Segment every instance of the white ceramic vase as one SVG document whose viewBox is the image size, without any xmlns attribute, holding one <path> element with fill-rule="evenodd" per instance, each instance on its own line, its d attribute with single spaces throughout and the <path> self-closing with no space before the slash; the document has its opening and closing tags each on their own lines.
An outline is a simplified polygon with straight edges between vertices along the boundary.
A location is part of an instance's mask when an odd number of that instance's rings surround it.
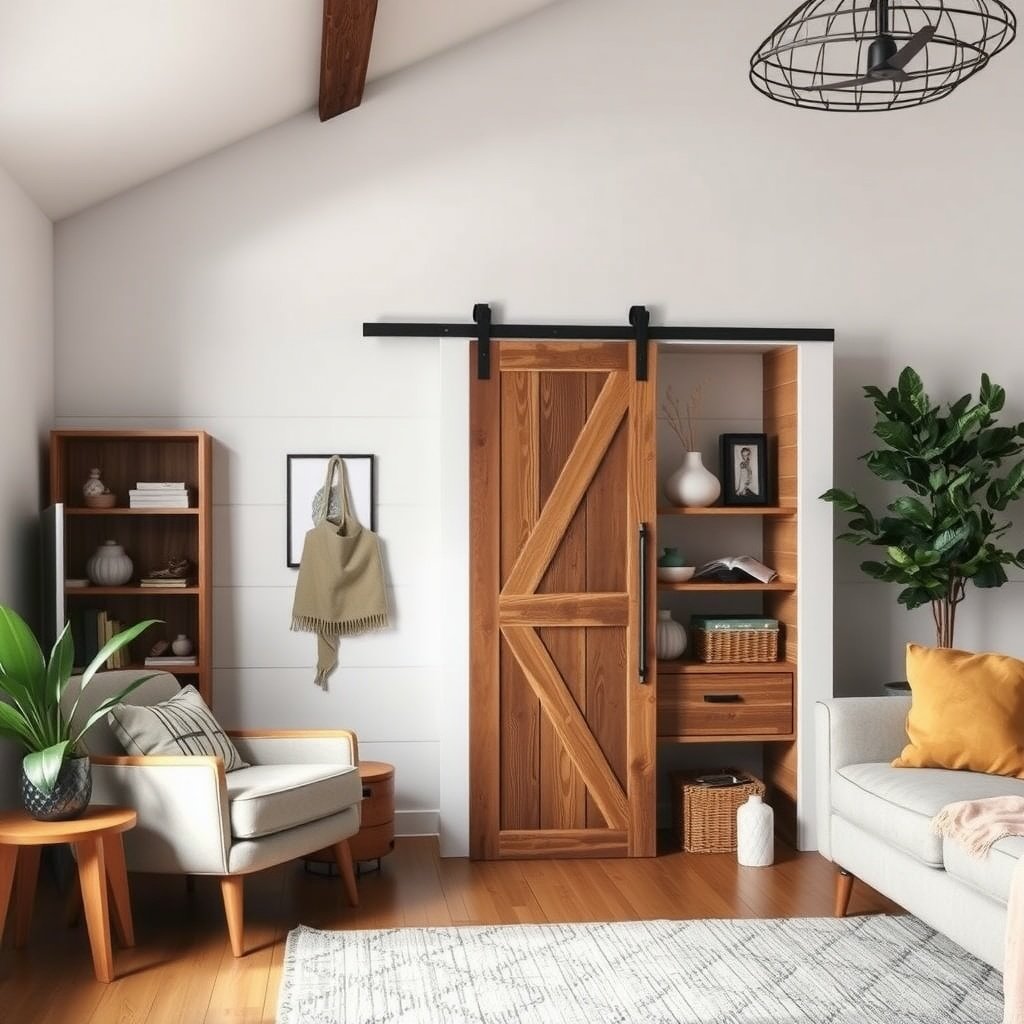
<svg viewBox="0 0 1024 1024">
<path fill-rule="evenodd" d="M 685 452 L 679 468 L 666 479 L 663 490 L 666 497 L 674 506 L 695 507 L 706 507 L 715 503 L 721 492 L 720 482 L 703 464 L 702 455 L 699 451 Z"/>
<path fill-rule="evenodd" d="M 193 652 L 193 643 L 187 635 L 183 634 L 178 634 L 176 638 L 171 644 L 171 649 L 174 655 L 181 657 L 190 656 Z"/>
<path fill-rule="evenodd" d="M 105 493 L 107 489 L 104 483 L 100 477 L 100 468 L 92 468 L 90 472 L 89 478 L 84 482 L 82 490 L 85 497 L 93 497 L 101 495 Z"/>
<path fill-rule="evenodd" d="M 661 660 L 668 660 L 680 657 L 687 648 L 687 635 L 683 626 L 673 619 L 670 611 L 659 611 L 656 627 L 656 640 L 655 645 L 657 658 Z"/>
<path fill-rule="evenodd" d="M 746 803 L 737 808 L 737 859 L 739 864 L 744 866 L 759 867 L 770 866 L 774 859 L 774 813 L 770 805 L 764 803 L 761 796 L 751 793 Z"/>
<path fill-rule="evenodd" d="M 112 540 L 106 540 L 86 562 L 86 574 L 94 585 L 111 587 L 124 585 L 132 578 L 134 564 L 121 545 Z"/>
</svg>

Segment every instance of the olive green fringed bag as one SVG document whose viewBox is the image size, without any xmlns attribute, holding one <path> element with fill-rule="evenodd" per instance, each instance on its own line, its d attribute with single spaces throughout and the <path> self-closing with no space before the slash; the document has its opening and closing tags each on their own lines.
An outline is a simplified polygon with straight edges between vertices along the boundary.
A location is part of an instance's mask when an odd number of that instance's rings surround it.
<svg viewBox="0 0 1024 1024">
<path fill-rule="evenodd" d="M 333 456 L 328 463 L 325 485 L 316 513 L 315 526 L 305 535 L 293 607 L 291 630 L 318 634 L 317 685 L 324 689 L 338 661 L 338 638 L 383 629 L 390 623 L 379 538 L 360 524 L 351 508 L 346 470 L 342 457 Z M 330 518 L 332 486 L 336 471 L 339 476 L 338 488 L 339 505 L 337 521 Z"/>
</svg>

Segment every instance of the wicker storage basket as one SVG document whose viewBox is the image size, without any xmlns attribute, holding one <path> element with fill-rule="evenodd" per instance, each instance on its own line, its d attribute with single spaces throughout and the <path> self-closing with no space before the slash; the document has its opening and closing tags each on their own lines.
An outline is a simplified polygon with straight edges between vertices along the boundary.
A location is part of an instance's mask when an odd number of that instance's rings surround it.
<svg viewBox="0 0 1024 1024">
<path fill-rule="evenodd" d="M 675 828 L 680 837 L 682 848 L 686 853 L 735 853 L 737 846 L 737 809 L 752 793 L 764 797 L 765 783 L 746 773 L 733 772 L 748 781 L 728 787 L 708 787 L 695 782 L 697 777 L 705 772 L 690 773 L 672 773 L 673 798 L 672 802 Z"/>
<path fill-rule="evenodd" d="M 693 630 L 696 656 L 699 661 L 707 663 L 759 663 L 778 661 L 779 629 L 708 630 L 697 627 Z"/>
</svg>

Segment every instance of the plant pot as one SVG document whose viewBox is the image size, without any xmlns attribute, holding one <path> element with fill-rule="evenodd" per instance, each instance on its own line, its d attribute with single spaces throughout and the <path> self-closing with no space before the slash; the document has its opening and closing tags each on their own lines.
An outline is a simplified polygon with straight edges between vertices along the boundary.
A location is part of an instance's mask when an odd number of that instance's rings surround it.
<svg viewBox="0 0 1024 1024">
<path fill-rule="evenodd" d="M 55 787 L 50 794 L 43 793 L 28 779 L 22 767 L 21 774 L 21 791 L 23 804 L 30 815 L 38 820 L 47 821 L 61 821 L 79 817 L 89 805 L 92 790 L 91 763 L 88 755 L 66 759 L 60 769 Z"/>
<path fill-rule="evenodd" d="M 682 465 L 664 483 L 664 494 L 674 506 L 691 507 L 708 507 L 718 500 L 721 492 L 721 486 L 719 480 L 703 464 L 701 452 L 688 452 L 684 454 Z"/>
</svg>

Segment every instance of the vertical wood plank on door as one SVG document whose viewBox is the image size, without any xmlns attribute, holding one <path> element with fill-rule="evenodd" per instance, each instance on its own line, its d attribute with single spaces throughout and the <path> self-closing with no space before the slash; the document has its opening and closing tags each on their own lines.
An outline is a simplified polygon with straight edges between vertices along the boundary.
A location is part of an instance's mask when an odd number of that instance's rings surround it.
<svg viewBox="0 0 1024 1024">
<path fill-rule="evenodd" d="M 647 381 L 636 380 L 636 348 L 630 347 L 630 387 L 627 495 L 627 585 L 629 596 L 629 626 L 627 630 L 628 745 L 629 753 L 627 795 L 631 811 L 629 823 L 629 851 L 631 856 L 650 857 L 656 855 L 656 708 L 657 686 L 652 617 L 656 617 L 657 601 L 654 542 L 656 522 L 656 497 L 655 404 L 657 373 L 657 347 L 650 346 Z M 649 530 L 646 571 L 647 589 L 642 595 L 640 588 L 639 529 L 645 523 Z M 642 650 L 645 654 L 648 672 L 646 684 L 640 680 L 639 663 Z M 648 611 L 646 632 L 641 629 L 640 602 L 645 600 Z"/>
<path fill-rule="evenodd" d="M 469 356 L 470 390 L 470 615 L 471 619 L 470 640 L 470 847 L 473 858 L 488 859 L 496 858 L 499 827 L 500 748 L 499 649 L 498 612 L 495 597 L 501 586 L 499 533 L 501 520 L 500 461 L 500 386 L 496 374 L 489 380 L 479 380 L 476 375 L 477 343 L 471 344 Z"/>
<path fill-rule="evenodd" d="M 586 571 L 588 591 L 626 593 L 626 532 L 627 502 L 622 483 L 627 473 L 628 445 L 627 441 L 628 425 L 624 422 L 619 427 L 585 498 L 587 533 Z M 586 669 L 587 687 L 585 713 L 588 723 L 623 788 L 627 783 L 627 736 L 621 725 L 627 716 L 626 632 L 622 627 L 588 628 L 586 639 Z M 589 411 L 605 383 L 606 374 L 588 373 L 587 378 L 587 402 Z M 589 793 L 586 802 L 586 823 L 588 827 L 603 827 L 607 824 Z"/>
<path fill-rule="evenodd" d="M 537 374 L 528 372 L 500 373 L 501 411 L 501 580 L 505 582 L 539 516 L 540 445 L 539 380 Z M 501 688 L 500 727 L 501 829 L 531 829 L 540 825 L 540 764 L 541 718 L 540 705 L 516 659 L 503 641 L 500 656 Z"/>
<path fill-rule="evenodd" d="M 576 373 L 541 373 L 532 375 L 539 380 L 539 490 L 541 508 L 546 503 L 586 421 L 587 411 L 585 375 Z M 586 790 L 563 744 L 545 715 L 540 721 L 540 827 L 544 829 L 571 829 L 585 826 Z M 571 520 L 538 588 L 538 593 L 581 593 L 586 591 L 586 518 L 582 504 Z M 586 630 L 582 627 L 559 626 L 539 629 L 540 637 L 578 706 L 584 708 L 586 700 Z"/>
</svg>

